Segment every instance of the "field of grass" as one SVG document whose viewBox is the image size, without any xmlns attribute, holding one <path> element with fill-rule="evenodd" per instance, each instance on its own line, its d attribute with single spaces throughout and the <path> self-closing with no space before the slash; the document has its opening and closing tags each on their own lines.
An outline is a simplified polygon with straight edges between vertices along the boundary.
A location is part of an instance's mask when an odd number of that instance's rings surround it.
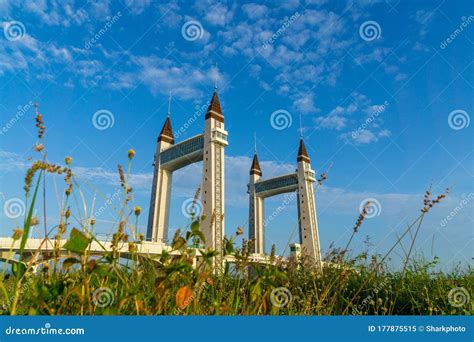
<svg viewBox="0 0 474 342">
<path fill-rule="evenodd" d="M 6 266 L 0 276 L 0 313 L 7 315 L 99 315 L 108 314 L 131 315 L 395 315 L 409 314 L 438 315 L 472 314 L 473 308 L 470 296 L 474 287 L 474 274 L 470 266 L 456 268 L 449 273 L 435 272 L 436 261 L 417 261 L 413 256 L 416 239 L 424 218 L 436 204 L 445 197 L 446 193 L 432 199 L 430 191 L 426 192 L 420 214 L 385 254 L 372 256 L 365 254 L 349 257 L 350 240 L 343 249 L 334 249 L 327 253 L 322 271 L 313 267 L 305 258 L 291 259 L 284 264 L 272 256 L 273 264 L 257 265 L 249 261 L 249 249 L 252 241 L 244 241 L 243 246 L 236 246 L 231 235 L 225 241 L 225 253 L 235 256 L 235 265 L 214 269 L 211 261 L 215 251 L 202 250 L 203 258 L 197 267 L 192 267 L 196 241 L 205 239 L 200 230 L 201 217 L 194 217 L 184 231 L 175 233 L 172 244 L 173 249 L 182 252 L 178 257 L 167 253 L 155 258 L 136 253 L 143 238 L 137 232 L 137 221 L 142 209 L 133 206 L 133 192 L 127 183 L 135 151 L 128 151 L 128 166 L 126 171 L 119 165 L 118 169 L 123 196 L 112 241 L 112 249 L 100 257 L 89 255 L 88 245 L 94 240 L 94 219 L 84 205 L 71 207 L 72 203 L 85 203 L 80 183 L 71 169 L 72 158 L 66 157 L 63 166 L 48 163 L 43 137 L 44 127 L 41 114 L 37 112 L 38 142 L 35 146 L 40 158 L 33 162 L 25 177 L 25 188 L 27 208 L 23 227 L 14 229 L 13 238 L 20 244 L 19 254 L 9 273 Z M 42 196 L 44 179 L 52 174 L 59 175 L 65 179 L 65 195 L 57 225 L 45 227 L 48 241 L 55 246 L 52 253 L 42 253 L 40 249 L 32 255 L 23 251 L 32 228 L 40 223 L 33 213 Z M 402 238 L 409 238 L 409 247 L 400 271 L 393 271 L 387 265 L 392 252 L 399 244 Z M 365 208 L 355 223 L 353 236 L 361 229 L 366 213 Z M 127 260 L 119 252 L 120 246 L 128 246 Z M 68 239 L 63 251 L 58 247 L 61 239 Z M 80 221 L 76 217 L 87 218 Z"/>
</svg>

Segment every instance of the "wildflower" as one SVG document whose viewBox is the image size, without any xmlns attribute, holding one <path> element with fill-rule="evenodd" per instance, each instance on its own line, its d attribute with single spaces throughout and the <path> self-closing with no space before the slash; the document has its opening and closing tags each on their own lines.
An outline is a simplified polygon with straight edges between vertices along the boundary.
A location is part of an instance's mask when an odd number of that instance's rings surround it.
<svg viewBox="0 0 474 342">
<path fill-rule="evenodd" d="M 19 240 L 23 234 L 23 230 L 17 227 L 17 229 L 16 227 L 13 233 L 13 237 L 12 235 L 13 240 Z"/>
<path fill-rule="evenodd" d="M 69 166 L 72 160 L 72 157 L 68 156 L 66 158 L 65 156 L 65 161 L 66 165 L 67 165 Z"/>
<path fill-rule="evenodd" d="M 424 198 L 424 206 L 421 210 L 422 213 L 426 213 L 436 204 L 446 197 L 450 190 L 448 187 L 443 194 L 439 195 L 433 200 L 431 200 L 431 193 L 430 189 L 426 191 Z"/>
<path fill-rule="evenodd" d="M 32 217 L 31 220 L 31 226 L 35 226 L 39 224 L 39 221 L 37 217 L 35 216 L 36 217 Z"/>
<path fill-rule="evenodd" d="M 62 235 L 63 234 L 66 232 L 66 225 L 64 223 L 60 223 L 58 227 L 58 234 Z"/>
<path fill-rule="evenodd" d="M 137 206 L 135 206 L 134 211 L 135 215 L 138 216 L 140 215 L 141 211 L 141 207 Z"/>
<path fill-rule="evenodd" d="M 35 116 L 36 124 L 35 126 L 38 128 L 38 138 L 41 139 L 42 139 L 44 135 L 45 127 L 43 124 L 42 116 L 39 112 L 38 109 L 38 105 L 39 104 L 35 103 L 35 110 L 36 118 Z"/>
<path fill-rule="evenodd" d="M 94 218 L 91 218 L 90 220 L 90 224 L 93 226 L 95 223 L 96 222 Z"/>
<path fill-rule="evenodd" d="M 71 213 L 69 206 L 65 213 L 65 217 L 68 218 L 70 217 Z"/>
<path fill-rule="evenodd" d="M 183 286 L 177 291 L 175 301 L 176 299 L 176 306 L 181 309 L 184 309 L 189 303 L 193 295 L 191 289 L 187 286 Z"/>
<path fill-rule="evenodd" d="M 42 144 L 35 144 L 34 150 L 38 152 L 42 151 L 44 149 L 44 145 Z"/>
<path fill-rule="evenodd" d="M 358 218 L 356 224 L 353 229 L 355 234 L 356 233 L 357 233 L 363 222 L 367 214 L 369 206 L 371 205 L 371 201 L 367 201 L 364 205 L 363 209 Z"/>
<path fill-rule="evenodd" d="M 120 180 L 121 185 L 124 186 L 125 186 L 125 177 L 123 169 L 121 165 L 119 163 L 118 165 L 118 169 Z"/>
<path fill-rule="evenodd" d="M 128 247 L 129 253 L 133 253 L 137 251 L 137 247 L 134 243 L 130 242 L 129 241 Z"/>
<path fill-rule="evenodd" d="M 132 149 L 129 149 L 128 154 L 128 158 L 131 159 L 134 157 L 135 153 L 136 152 Z"/>
</svg>

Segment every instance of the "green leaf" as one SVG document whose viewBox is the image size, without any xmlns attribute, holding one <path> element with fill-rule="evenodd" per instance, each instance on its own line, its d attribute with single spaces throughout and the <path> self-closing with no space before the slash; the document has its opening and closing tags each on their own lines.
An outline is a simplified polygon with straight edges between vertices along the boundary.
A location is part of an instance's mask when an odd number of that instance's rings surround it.
<svg viewBox="0 0 474 342">
<path fill-rule="evenodd" d="M 26 265 L 24 262 L 16 262 L 12 264 L 12 272 L 14 276 L 18 279 L 19 279 L 25 274 L 27 266 Z"/>
<path fill-rule="evenodd" d="M 69 240 L 63 245 L 64 249 L 80 254 L 83 254 L 90 242 L 92 240 L 75 228 L 74 227 L 71 231 Z"/>
<path fill-rule="evenodd" d="M 233 243 L 232 241 L 227 241 L 225 246 L 225 250 L 227 255 L 232 253 L 234 252 L 234 248 Z"/>
<path fill-rule="evenodd" d="M 203 233 L 204 232 L 202 232 L 198 230 L 198 231 L 194 233 L 197 237 L 198 236 L 202 243 L 205 243 L 205 237 Z"/>
<path fill-rule="evenodd" d="M 191 226 L 191 230 L 194 234 L 195 233 L 199 231 L 200 223 L 200 222 L 196 220 L 192 222 Z"/>
<path fill-rule="evenodd" d="M 67 258 L 64 260 L 62 265 L 63 269 L 66 269 L 76 264 L 80 263 L 80 260 L 74 257 L 69 257 L 71 258 Z"/>
<path fill-rule="evenodd" d="M 38 179 L 35 188 L 34 195 L 33 195 L 29 210 L 24 225 L 23 233 L 20 244 L 19 259 L 19 261 L 21 261 L 23 256 L 24 249 L 28 238 L 31 226 L 31 221 L 33 214 L 33 212 L 37 195 L 40 183 L 41 178 L 43 171 L 41 171 L 38 177 Z"/>
<path fill-rule="evenodd" d="M 173 243 L 172 248 L 175 250 L 177 250 L 183 247 L 184 246 L 186 246 L 186 240 L 184 238 L 180 237 Z"/>
</svg>

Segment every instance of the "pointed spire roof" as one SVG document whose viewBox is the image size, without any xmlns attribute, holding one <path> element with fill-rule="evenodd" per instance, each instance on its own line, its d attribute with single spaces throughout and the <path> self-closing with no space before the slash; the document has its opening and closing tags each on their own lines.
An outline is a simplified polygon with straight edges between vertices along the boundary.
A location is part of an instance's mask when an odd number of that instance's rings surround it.
<svg viewBox="0 0 474 342">
<path fill-rule="evenodd" d="M 174 144 L 174 140 L 173 133 L 171 126 L 171 123 L 169 113 L 165 122 L 158 138 L 158 142 L 163 141 L 167 142 L 171 144 Z"/>
<path fill-rule="evenodd" d="M 255 174 L 262 176 L 262 172 L 259 163 L 258 158 L 256 153 L 255 152 L 251 167 L 250 171 L 250 175 Z"/>
<path fill-rule="evenodd" d="M 301 138 L 298 152 L 297 161 L 304 161 L 310 163 L 310 159 L 307 152 L 303 139 Z"/>
<path fill-rule="evenodd" d="M 217 88 L 215 88 L 212 98 L 210 102 L 206 116 L 206 120 L 209 118 L 213 118 L 219 121 L 224 122 L 224 119 L 218 96 Z"/>
</svg>

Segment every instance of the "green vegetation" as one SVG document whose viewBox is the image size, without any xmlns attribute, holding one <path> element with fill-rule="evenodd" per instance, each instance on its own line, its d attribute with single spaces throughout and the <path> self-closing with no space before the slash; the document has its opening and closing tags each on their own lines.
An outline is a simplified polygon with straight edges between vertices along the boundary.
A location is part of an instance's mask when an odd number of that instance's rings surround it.
<svg viewBox="0 0 474 342">
<path fill-rule="evenodd" d="M 13 238 L 20 245 L 19 254 L 10 274 L 4 269 L 0 276 L 0 309 L 3 314 L 20 315 L 96 315 L 109 314 L 132 315 L 337 315 L 378 315 L 411 314 L 436 315 L 472 314 L 470 295 L 474 287 L 474 275 L 471 266 L 455 269 L 448 274 L 433 271 L 437 261 L 417 262 L 412 256 L 417 236 L 425 216 L 446 194 L 441 195 L 432 200 L 430 191 L 426 192 L 424 205 L 419 216 L 385 255 L 370 256 L 365 253 L 351 259 L 347 252 L 353 237 L 360 229 L 367 213 L 365 207 L 357 220 L 351 239 L 343 250 L 334 250 L 327 254 L 322 272 L 314 267 L 304 258 L 290 258 L 286 263 L 271 255 L 271 264 L 255 264 L 248 259 L 252 241 L 244 241 L 241 247 L 234 246 L 235 236 L 225 240 L 225 254 L 235 257 L 235 265 L 216 269 L 211 265 L 215 251 L 202 249 L 200 262 L 194 267 L 195 248 L 190 248 L 205 240 L 199 227 L 203 217 L 194 217 L 184 231 L 175 233 L 172 244 L 173 251 L 180 251 L 179 255 L 169 252 L 155 258 L 137 253 L 144 237 L 137 233 L 137 223 L 141 210 L 132 206 L 133 192 L 128 183 L 134 151 L 129 150 L 127 172 L 119 165 L 118 169 L 123 193 L 112 240 L 112 248 L 100 256 L 90 255 L 89 246 L 92 241 L 97 241 L 94 235 L 94 220 L 87 208 L 81 186 L 70 168 L 72 158 L 66 157 L 64 167 L 48 163 L 43 140 L 44 128 L 41 114 L 36 115 L 39 140 L 34 149 L 41 155 L 41 159 L 33 162 L 25 178 L 27 213 L 23 228 L 14 229 Z M 65 175 L 65 194 L 61 213 L 56 226 L 44 228 L 48 234 L 44 242 L 55 246 L 48 254 L 40 249 L 33 253 L 24 251 L 31 228 L 39 223 L 33 212 L 44 188 L 44 178 L 51 174 Z M 406 253 L 402 271 L 394 272 L 386 265 L 391 253 L 404 237 L 410 237 L 410 247 Z M 70 206 L 70 202 L 76 203 L 74 214 Z M 67 243 L 61 248 L 60 241 L 67 238 Z M 127 246 L 128 252 L 123 254 L 122 246 Z M 235 234 L 243 234 L 240 227 Z"/>
</svg>

